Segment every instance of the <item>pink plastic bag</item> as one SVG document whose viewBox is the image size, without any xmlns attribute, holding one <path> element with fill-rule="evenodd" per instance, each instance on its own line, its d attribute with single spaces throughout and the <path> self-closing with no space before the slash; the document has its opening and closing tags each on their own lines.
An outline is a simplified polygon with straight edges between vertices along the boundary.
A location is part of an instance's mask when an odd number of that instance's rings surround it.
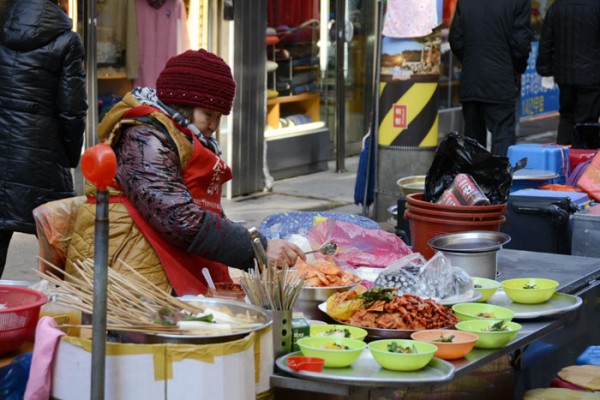
<svg viewBox="0 0 600 400">
<path fill-rule="evenodd" d="M 323 242 L 332 241 L 337 244 L 337 251 L 333 257 L 339 265 L 357 267 L 363 266 L 384 268 L 400 258 L 412 253 L 411 249 L 396 235 L 379 229 L 366 229 L 351 223 L 336 221 L 328 219 L 307 232 L 307 237 L 313 248 L 318 248 Z"/>
</svg>

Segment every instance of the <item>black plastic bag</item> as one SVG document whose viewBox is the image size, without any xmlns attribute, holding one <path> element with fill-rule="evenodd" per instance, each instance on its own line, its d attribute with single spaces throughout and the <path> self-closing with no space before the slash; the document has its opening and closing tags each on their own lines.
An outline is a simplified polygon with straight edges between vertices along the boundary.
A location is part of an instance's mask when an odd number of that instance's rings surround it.
<svg viewBox="0 0 600 400">
<path fill-rule="evenodd" d="M 508 157 L 495 156 L 473 139 L 462 136 L 455 132 L 450 132 L 439 145 L 430 168 L 426 176 L 424 197 L 426 201 L 435 202 L 440 198 L 445 189 L 449 187 L 458 173 L 470 174 L 492 204 L 499 204 L 506 203 L 512 183 L 512 174 L 517 168 L 511 167 Z"/>
</svg>

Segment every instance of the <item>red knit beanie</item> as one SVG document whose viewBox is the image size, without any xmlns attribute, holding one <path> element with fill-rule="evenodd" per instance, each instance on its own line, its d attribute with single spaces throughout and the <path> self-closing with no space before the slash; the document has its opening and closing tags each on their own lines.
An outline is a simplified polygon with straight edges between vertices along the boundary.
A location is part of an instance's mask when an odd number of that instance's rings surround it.
<svg viewBox="0 0 600 400">
<path fill-rule="evenodd" d="M 156 85 L 157 93 L 160 100 L 167 104 L 187 105 L 196 106 L 219 112 L 224 115 L 228 115 L 232 107 L 236 85 L 231 73 L 230 67 L 218 56 L 203 49 L 196 51 L 190 50 L 169 59 L 158 77 Z"/>
</svg>

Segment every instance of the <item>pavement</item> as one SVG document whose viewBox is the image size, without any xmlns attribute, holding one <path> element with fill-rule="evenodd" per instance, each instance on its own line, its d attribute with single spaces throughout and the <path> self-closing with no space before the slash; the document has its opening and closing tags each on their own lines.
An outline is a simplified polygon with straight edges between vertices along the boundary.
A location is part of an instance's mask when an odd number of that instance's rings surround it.
<svg viewBox="0 0 600 400">
<path fill-rule="evenodd" d="M 354 204 L 354 190 L 359 157 L 354 156 L 345 158 L 345 170 L 337 173 L 335 161 L 329 161 L 328 170 L 320 172 L 282 180 L 275 181 L 272 191 L 254 194 L 250 196 L 222 200 L 226 215 L 231 219 L 239 222 L 248 227 L 258 227 L 263 219 L 269 215 L 287 211 L 331 211 L 355 214 L 362 214 L 363 207 Z M 37 269 L 38 244 L 35 235 L 15 233 L 10 244 L 3 280 L 18 280 L 34 282 L 38 280 L 35 270 Z M 553 141 L 555 132 L 546 132 L 538 134 L 530 135 L 518 140 L 518 142 L 548 143 Z M 379 222 L 383 229 L 393 231 L 394 226 L 386 222 Z"/>
</svg>

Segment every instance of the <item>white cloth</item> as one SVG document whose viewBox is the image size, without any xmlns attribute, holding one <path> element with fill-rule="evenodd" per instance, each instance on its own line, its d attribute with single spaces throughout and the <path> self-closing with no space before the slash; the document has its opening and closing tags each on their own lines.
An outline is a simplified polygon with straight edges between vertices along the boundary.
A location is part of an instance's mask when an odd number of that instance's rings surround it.
<svg viewBox="0 0 600 400">
<path fill-rule="evenodd" d="M 542 77 L 541 82 L 541 86 L 546 89 L 553 89 L 555 85 L 554 80 L 555 79 L 551 76 L 549 77 Z"/>
<path fill-rule="evenodd" d="M 384 36 L 396 38 L 408 38 L 425 36 L 431 33 L 433 29 L 441 23 L 438 13 L 437 0 L 388 0 L 382 33 Z"/>
</svg>

